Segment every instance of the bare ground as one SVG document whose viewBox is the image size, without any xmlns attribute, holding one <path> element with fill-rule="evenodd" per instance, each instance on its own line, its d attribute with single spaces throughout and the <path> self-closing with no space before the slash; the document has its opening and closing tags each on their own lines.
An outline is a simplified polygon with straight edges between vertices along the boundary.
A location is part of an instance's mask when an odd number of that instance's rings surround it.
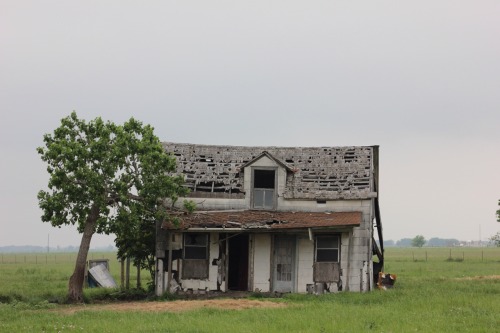
<svg viewBox="0 0 500 333">
<path fill-rule="evenodd" d="M 493 280 L 500 279 L 500 275 L 488 275 L 484 276 L 476 276 L 468 277 L 458 278 L 458 280 Z"/>
<path fill-rule="evenodd" d="M 81 311 L 117 311 L 124 312 L 128 311 L 143 312 L 179 312 L 193 310 L 201 308 L 209 308 L 235 310 L 240 310 L 252 308 L 276 308 L 285 307 L 285 304 L 276 302 L 244 299 L 211 299 L 207 300 L 193 300 L 163 301 L 141 302 L 126 302 L 105 304 L 85 305 L 75 305 L 59 307 L 51 311 L 59 312 L 65 314 L 72 314 Z"/>
</svg>

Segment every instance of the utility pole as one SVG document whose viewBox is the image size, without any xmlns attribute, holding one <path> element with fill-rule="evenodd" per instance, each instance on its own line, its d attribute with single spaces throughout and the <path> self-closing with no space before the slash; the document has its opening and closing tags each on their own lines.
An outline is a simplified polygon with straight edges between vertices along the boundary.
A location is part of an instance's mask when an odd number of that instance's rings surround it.
<svg viewBox="0 0 500 333">
<path fill-rule="evenodd" d="M 479 247 L 482 247 L 481 238 L 481 225 L 479 225 Z"/>
</svg>

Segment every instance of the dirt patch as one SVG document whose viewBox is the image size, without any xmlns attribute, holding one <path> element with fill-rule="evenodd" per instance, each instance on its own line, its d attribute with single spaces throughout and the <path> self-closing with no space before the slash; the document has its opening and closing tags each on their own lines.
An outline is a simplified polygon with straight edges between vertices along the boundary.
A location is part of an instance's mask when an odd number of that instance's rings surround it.
<svg viewBox="0 0 500 333">
<path fill-rule="evenodd" d="M 177 312 L 188 311 L 203 308 L 210 308 L 230 310 L 240 310 L 252 308 L 276 308 L 285 307 L 285 304 L 276 302 L 242 299 L 214 299 L 212 300 L 197 300 L 179 301 L 135 302 L 128 302 L 92 305 L 88 305 L 66 306 L 55 309 L 52 311 L 68 314 L 72 314 L 81 311 L 117 311 L 124 312 L 128 311 L 143 312 Z"/>
<path fill-rule="evenodd" d="M 485 276 L 474 276 L 470 277 L 456 278 L 459 280 L 493 280 L 500 279 L 500 275 L 489 275 Z"/>
</svg>

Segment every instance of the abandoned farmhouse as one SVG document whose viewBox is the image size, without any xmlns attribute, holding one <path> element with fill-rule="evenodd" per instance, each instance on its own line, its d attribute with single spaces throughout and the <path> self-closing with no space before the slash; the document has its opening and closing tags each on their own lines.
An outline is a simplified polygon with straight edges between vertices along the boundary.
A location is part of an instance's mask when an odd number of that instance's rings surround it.
<svg viewBox="0 0 500 333">
<path fill-rule="evenodd" d="M 383 240 L 379 204 L 379 146 L 327 147 L 246 147 L 164 143 L 165 150 L 175 156 L 177 165 L 176 173 L 183 176 L 190 191 L 188 199 L 197 203 L 196 212 L 180 216 L 179 224 L 165 222 L 157 224 L 155 292 L 159 295 L 167 291 L 214 291 L 309 292 L 368 291 L 374 287 L 374 278 L 383 267 Z"/>
</svg>

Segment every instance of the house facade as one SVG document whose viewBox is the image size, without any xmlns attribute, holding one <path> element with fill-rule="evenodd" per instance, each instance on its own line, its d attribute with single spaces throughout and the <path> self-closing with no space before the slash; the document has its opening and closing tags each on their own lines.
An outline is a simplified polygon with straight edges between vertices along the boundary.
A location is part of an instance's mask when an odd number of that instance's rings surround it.
<svg viewBox="0 0 500 333">
<path fill-rule="evenodd" d="M 374 286 L 374 278 L 383 267 L 383 239 L 379 205 L 378 176 L 379 146 L 333 147 L 243 147 L 164 143 L 165 150 L 176 157 L 177 173 L 184 176 L 186 186 L 191 190 L 188 199 L 197 203 L 196 212 L 178 217 L 178 223 L 166 222 L 157 224 L 156 258 L 156 293 L 160 295 L 167 291 L 223 291 L 299 292 L 370 291 Z"/>
</svg>

